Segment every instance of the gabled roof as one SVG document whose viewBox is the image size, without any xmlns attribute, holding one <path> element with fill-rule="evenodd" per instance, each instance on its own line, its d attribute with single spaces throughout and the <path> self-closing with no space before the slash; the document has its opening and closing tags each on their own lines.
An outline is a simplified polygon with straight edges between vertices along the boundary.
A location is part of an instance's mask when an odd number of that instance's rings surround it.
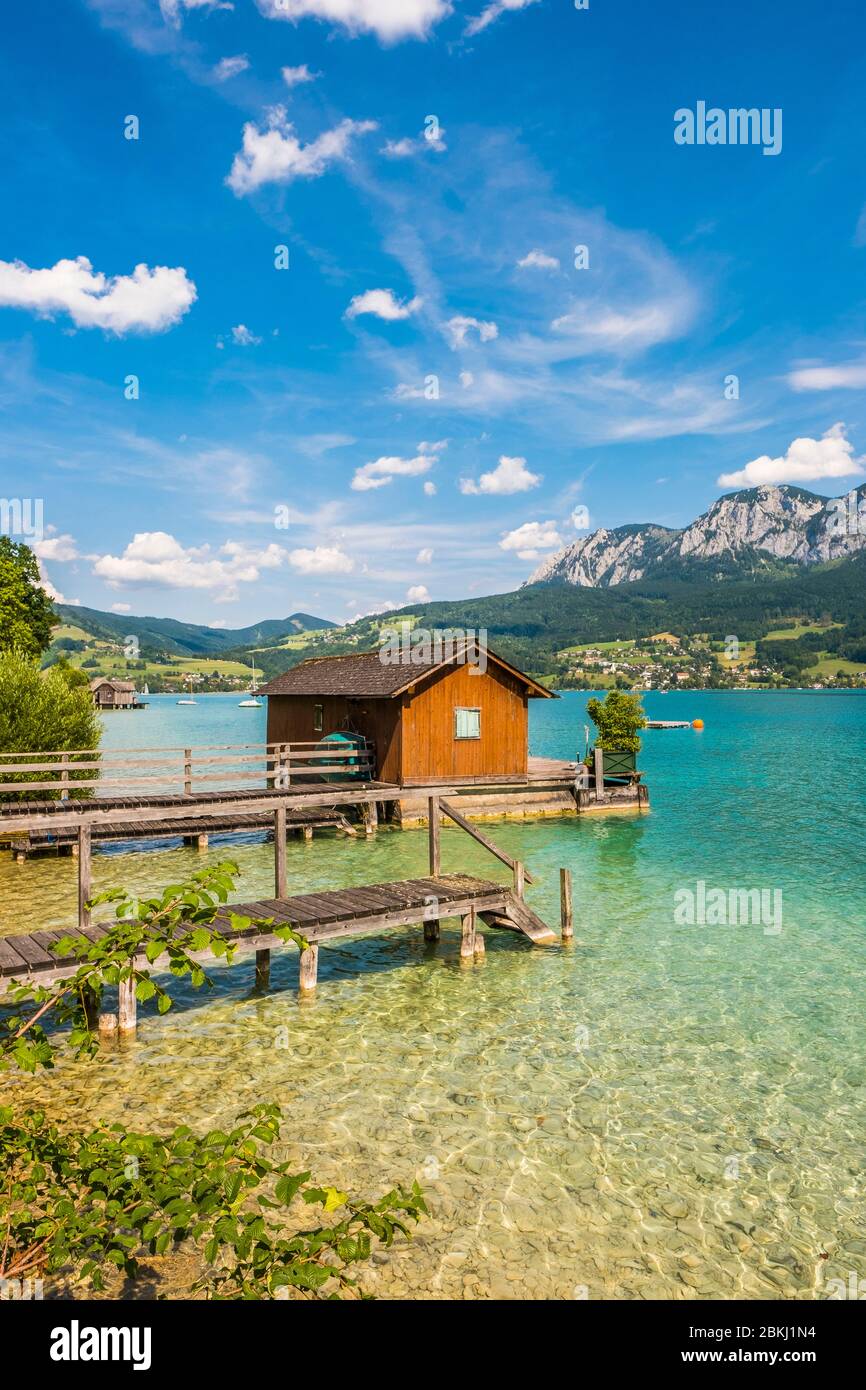
<svg viewBox="0 0 866 1390">
<path fill-rule="evenodd" d="M 134 683 L 121 680 L 116 678 L 98 677 L 90 681 L 90 687 L 91 691 L 95 691 L 105 685 L 109 686 L 117 693 L 133 692 L 135 688 Z"/>
<path fill-rule="evenodd" d="M 395 653 L 386 648 L 361 653 L 308 659 L 259 688 L 259 693 L 265 695 L 345 696 L 352 698 L 393 698 L 401 695 L 430 675 L 465 661 L 474 665 L 475 647 L 457 646 L 445 657 L 416 663 L 404 658 L 408 655 L 422 655 L 424 649 Z M 484 657 L 526 686 L 529 696 L 535 698 L 557 698 L 554 693 L 488 649 Z"/>
</svg>

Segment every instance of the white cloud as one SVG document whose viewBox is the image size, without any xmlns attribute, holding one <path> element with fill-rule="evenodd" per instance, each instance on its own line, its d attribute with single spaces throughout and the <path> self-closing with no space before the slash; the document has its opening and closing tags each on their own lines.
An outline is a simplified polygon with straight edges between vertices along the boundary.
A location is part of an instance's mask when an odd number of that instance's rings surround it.
<svg viewBox="0 0 866 1390">
<path fill-rule="evenodd" d="M 213 75 L 216 81 L 223 82 L 249 69 L 250 63 L 247 55 L 235 55 L 237 56 L 223 58 L 213 69 Z"/>
<path fill-rule="evenodd" d="M 554 319 L 550 325 L 553 330 L 582 340 L 589 350 L 608 351 L 643 348 L 668 340 L 678 332 L 681 324 L 681 310 L 678 304 L 651 303 L 646 305 L 620 311 L 597 305 L 581 306 Z"/>
<path fill-rule="evenodd" d="M 426 38 L 433 27 L 453 11 L 450 0 L 257 0 L 260 10 L 267 18 L 297 21 L 302 18 L 311 17 L 342 26 L 353 36 L 365 32 L 372 32 L 384 42 L 395 42 L 408 38 Z"/>
<path fill-rule="evenodd" d="M 462 388 L 467 389 L 473 385 L 475 379 L 473 373 L 469 371 L 463 371 L 459 374 L 459 378 Z"/>
<path fill-rule="evenodd" d="M 166 21 L 174 27 L 180 27 L 181 19 L 181 11 L 186 10 L 232 10 L 235 6 L 228 0 L 159 0 L 161 12 Z"/>
<path fill-rule="evenodd" d="M 787 379 L 790 386 L 796 391 L 843 389 L 858 389 L 866 386 L 866 362 L 861 361 L 844 364 L 801 368 L 790 372 Z"/>
<path fill-rule="evenodd" d="M 311 72 L 307 64 L 303 64 L 294 67 L 286 66 L 281 69 L 281 75 L 287 87 L 291 89 L 296 86 L 314 81 L 321 74 Z"/>
<path fill-rule="evenodd" d="M 416 563 L 423 564 L 431 564 L 435 553 L 432 548 L 427 547 L 420 549 L 416 557 Z"/>
<path fill-rule="evenodd" d="M 725 487 L 749 487 L 764 484 L 795 483 L 864 474 L 862 460 L 853 458 L 853 446 L 845 436 L 845 425 L 837 422 L 818 440 L 806 437 L 794 439 L 784 456 L 774 458 L 764 455 L 749 462 L 743 469 L 718 476 L 718 485 Z"/>
<path fill-rule="evenodd" d="M 430 480 L 424 482 L 423 488 L 424 494 L 428 496 L 434 496 L 437 492 L 436 484 Z"/>
<path fill-rule="evenodd" d="M 419 146 L 417 141 L 408 136 L 396 141 L 388 139 L 379 152 L 389 158 L 396 159 L 411 157 L 418 152 Z"/>
<path fill-rule="evenodd" d="M 376 129 L 375 121 L 355 121 L 346 118 L 304 146 L 294 133 L 294 125 L 287 120 L 285 107 L 278 106 L 268 110 L 266 127 L 262 130 L 253 122 L 245 123 L 243 130 L 242 150 L 236 154 L 226 183 L 239 196 L 252 192 L 268 183 L 287 184 L 298 178 L 318 178 L 334 163 L 347 158 L 351 141 L 356 137 Z"/>
<path fill-rule="evenodd" d="M 231 329 L 232 337 L 235 344 L 241 346 L 248 346 L 259 345 L 262 341 L 261 337 L 256 336 L 243 324 L 238 324 Z"/>
<path fill-rule="evenodd" d="M 73 260 L 65 259 L 46 269 L 32 269 L 20 261 L 10 262 L 0 261 L 0 306 L 27 309 L 42 317 L 51 317 L 60 312 L 68 313 L 77 327 L 88 328 L 97 327 L 120 336 L 133 332 L 145 333 L 163 331 L 179 321 L 196 299 L 196 288 L 183 268 L 154 267 L 151 271 L 145 264 L 136 265 L 131 275 L 110 277 L 94 271 L 88 258 L 80 256 Z"/>
<path fill-rule="evenodd" d="M 354 568 L 354 561 L 338 547 L 317 546 L 313 548 L 298 548 L 289 552 L 289 560 L 292 566 L 301 573 L 312 575 L 343 574 L 350 573 Z"/>
<path fill-rule="evenodd" d="M 495 469 L 481 475 L 477 481 L 465 478 L 460 479 L 460 492 L 469 495 L 509 495 L 527 491 L 539 485 L 543 477 L 527 470 L 525 457 L 511 457 L 502 455 Z"/>
<path fill-rule="evenodd" d="M 76 605 L 80 605 L 80 600 L 67 598 L 63 593 L 58 590 L 49 577 L 42 561 L 37 558 L 37 563 L 39 575 L 39 585 L 53 602 L 67 604 Z"/>
<path fill-rule="evenodd" d="M 501 549 L 507 551 L 515 551 L 520 559 L 529 560 L 537 560 L 542 552 L 561 548 L 564 543 L 556 528 L 556 523 L 552 520 L 542 522 L 528 522 L 513 530 L 504 534 L 499 543 Z"/>
<path fill-rule="evenodd" d="M 426 127 L 417 138 L 404 137 L 398 140 L 388 140 L 379 152 L 391 159 L 403 159 L 412 157 L 430 150 L 440 153 L 445 152 L 447 148 L 444 138 L 445 132 L 437 122 L 435 126 Z"/>
<path fill-rule="evenodd" d="M 172 534 L 159 531 L 137 533 L 119 556 L 108 554 L 97 557 L 92 572 L 114 588 L 132 585 L 153 585 L 166 588 L 210 590 L 217 601 L 234 601 L 238 596 L 238 584 L 258 582 L 262 570 L 279 568 L 285 562 L 286 552 L 274 542 L 259 551 L 228 540 L 216 552 L 207 544 L 197 547 L 184 547 Z"/>
<path fill-rule="evenodd" d="M 536 0 L 494 0 L 480 14 L 469 22 L 465 31 L 467 35 L 474 35 L 485 29 L 504 13 L 523 9 L 536 2 Z"/>
<path fill-rule="evenodd" d="M 120 614 L 126 614 L 131 612 L 131 605 L 127 603 L 122 603 L 119 602 L 111 604 L 111 611 Z"/>
<path fill-rule="evenodd" d="M 430 595 L 426 585 L 416 585 L 411 587 L 407 591 L 407 597 L 410 602 L 426 603 L 430 601 Z"/>
<path fill-rule="evenodd" d="M 517 262 L 518 268 L 532 268 L 556 270 L 560 269 L 560 260 L 538 249 L 533 249 Z"/>
<path fill-rule="evenodd" d="M 498 327 L 496 323 L 491 321 L 481 321 L 474 317 L 461 315 L 456 315 L 445 323 L 445 331 L 452 349 L 456 349 L 465 345 L 467 334 L 471 329 L 477 331 L 480 341 L 485 342 L 495 340 L 498 336 Z"/>
<path fill-rule="evenodd" d="M 353 297 L 346 311 L 346 317 L 352 319 L 365 314 L 374 315 L 386 321 L 396 321 L 408 318 L 420 308 L 423 301 L 417 296 L 408 301 L 398 300 L 391 289 L 372 289 Z"/>
<path fill-rule="evenodd" d="M 362 491 L 378 489 L 391 483 L 394 476 L 417 476 L 427 472 L 436 461 L 436 455 L 420 451 L 416 457 L 410 458 L 387 456 L 368 462 L 356 469 L 351 484 L 353 490 Z"/>
<path fill-rule="evenodd" d="M 79 552 L 74 538 L 66 533 L 36 541 L 31 547 L 39 559 L 60 562 L 68 562 L 79 558 Z"/>
</svg>

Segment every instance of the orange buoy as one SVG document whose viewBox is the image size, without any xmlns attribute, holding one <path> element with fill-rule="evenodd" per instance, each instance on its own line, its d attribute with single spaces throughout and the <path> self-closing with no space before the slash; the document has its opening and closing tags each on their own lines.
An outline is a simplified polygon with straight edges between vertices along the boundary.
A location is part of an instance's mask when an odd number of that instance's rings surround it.
<svg viewBox="0 0 866 1390">
<path fill-rule="evenodd" d="M 692 721 L 692 729 L 700 730 L 704 728 L 704 721 L 701 719 L 696 719 Z"/>
</svg>

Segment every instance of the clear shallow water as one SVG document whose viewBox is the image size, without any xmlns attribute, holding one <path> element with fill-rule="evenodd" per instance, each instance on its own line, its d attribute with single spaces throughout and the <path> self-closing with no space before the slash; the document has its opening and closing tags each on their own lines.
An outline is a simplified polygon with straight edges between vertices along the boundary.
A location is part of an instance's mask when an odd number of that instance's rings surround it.
<svg viewBox="0 0 866 1390">
<path fill-rule="evenodd" d="M 224 1123 L 257 1099 L 282 1103 L 291 1153 L 323 1179 L 369 1194 L 417 1176 L 429 1194 L 432 1213 L 413 1242 L 377 1262 L 367 1286 L 385 1297 L 823 1297 L 821 1280 L 866 1274 L 866 1232 L 861 1173 L 866 1107 L 866 1037 L 862 1006 L 866 944 L 866 876 L 862 855 L 866 818 L 866 698 L 855 693 L 681 693 L 646 697 L 651 718 L 704 717 L 705 731 L 648 731 L 640 760 L 653 792 L 651 814 L 496 825 L 493 836 L 534 870 L 530 901 L 552 923 L 558 919 L 558 866 L 574 869 L 576 937 L 573 947 L 543 949 L 488 931 L 485 963 L 461 968 L 456 926 L 432 949 L 412 930 L 323 948 L 316 1001 L 297 1003 L 295 953 L 275 955 L 270 996 L 250 999 L 251 964 L 215 969 L 216 987 L 206 1004 L 143 1020 L 135 1042 L 97 1062 L 14 1083 L 21 1099 L 38 1099 L 56 1112 L 147 1125 Z M 381 830 L 373 843 L 323 837 L 288 844 L 290 892 L 426 873 L 426 836 Z M 202 697 L 195 708 L 154 706 L 145 715 L 107 717 L 107 745 L 230 741 L 263 736 L 263 712 L 238 711 L 233 700 Z M 75 906 L 71 860 L 15 865 L 0 859 L 0 931 L 67 921 Z M 781 891 L 782 927 L 676 925 L 674 894 L 702 880 L 710 887 Z M 96 886 L 156 887 L 203 862 L 194 850 L 97 854 Z M 532 752 L 572 757 L 581 738 L 586 697 L 532 704 Z M 272 892 L 272 847 L 249 838 L 212 846 L 208 859 L 235 857 L 240 864 L 239 898 Z M 457 830 L 443 834 L 443 867 L 499 875 L 493 861 Z"/>
</svg>

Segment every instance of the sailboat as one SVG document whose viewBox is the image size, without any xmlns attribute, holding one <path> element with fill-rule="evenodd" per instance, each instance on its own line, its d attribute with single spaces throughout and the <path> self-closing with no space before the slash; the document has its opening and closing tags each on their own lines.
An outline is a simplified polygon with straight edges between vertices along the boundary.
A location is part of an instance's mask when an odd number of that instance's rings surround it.
<svg viewBox="0 0 866 1390">
<path fill-rule="evenodd" d="M 193 698 L 192 691 L 192 677 L 187 675 L 186 680 L 188 684 L 188 694 L 180 698 L 176 701 L 176 705 L 194 705 L 198 702 Z"/>
<path fill-rule="evenodd" d="M 257 696 L 257 687 L 256 669 L 254 663 L 251 663 L 252 677 L 250 686 L 247 697 L 240 701 L 238 707 L 243 708 L 262 708 L 262 701 Z"/>
</svg>

